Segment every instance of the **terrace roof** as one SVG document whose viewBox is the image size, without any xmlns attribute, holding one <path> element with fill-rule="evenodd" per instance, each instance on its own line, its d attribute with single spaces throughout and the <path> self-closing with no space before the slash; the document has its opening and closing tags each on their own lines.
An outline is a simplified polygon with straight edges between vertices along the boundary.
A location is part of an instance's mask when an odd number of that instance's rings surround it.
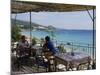
<svg viewBox="0 0 100 75">
<path fill-rule="evenodd" d="M 80 11 L 85 11 L 87 9 L 89 10 L 94 9 L 92 8 L 96 6 L 86 5 L 81 5 L 69 4 L 65 4 L 53 3 L 49 3 L 37 2 L 23 1 L 11 1 L 11 13 L 23 13 L 32 11 L 35 12 L 40 12 L 44 11 L 49 12 L 67 12 Z"/>
</svg>

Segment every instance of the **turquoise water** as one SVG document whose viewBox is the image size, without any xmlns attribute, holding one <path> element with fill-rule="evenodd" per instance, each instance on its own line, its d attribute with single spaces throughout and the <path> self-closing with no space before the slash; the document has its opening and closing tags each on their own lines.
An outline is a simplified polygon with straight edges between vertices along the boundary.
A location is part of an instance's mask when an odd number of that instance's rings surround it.
<svg viewBox="0 0 100 75">
<path fill-rule="evenodd" d="M 56 30 L 52 33 L 54 34 L 54 38 L 53 39 L 59 41 L 64 41 L 67 42 L 65 41 L 69 42 L 68 41 L 72 42 L 76 42 L 83 43 L 92 44 L 93 42 L 93 31 L 91 30 L 69 30 L 60 29 Z M 50 32 L 49 32 L 38 30 L 34 31 L 32 31 L 32 36 L 35 37 L 36 37 L 40 39 L 41 38 L 45 38 L 45 36 L 49 35 L 52 39 L 52 37 Z M 28 30 L 23 30 L 25 31 L 21 32 L 23 35 L 30 36 L 30 31 Z M 95 41 L 95 38 L 94 39 Z"/>
<path fill-rule="evenodd" d="M 63 47 L 68 49 L 66 49 L 67 52 L 73 50 L 75 51 L 88 53 L 91 57 L 93 57 L 93 53 L 94 53 L 94 57 L 95 59 L 96 51 L 96 47 L 94 47 L 94 50 L 93 48 L 93 44 L 92 46 L 93 42 L 93 32 L 92 30 L 66 30 L 62 29 L 62 31 L 60 28 L 59 30 L 55 30 L 54 33 L 54 37 L 55 35 L 54 40 L 58 41 L 57 42 L 57 45 L 61 44 L 63 40 L 63 44 L 65 44 L 69 42 L 72 42 L 74 44 L 70 46 L 66 45 Z M 37 31 L 32 31 L 32 36 L 38 38 L 38 39 L 45 38 L 45 36 L 49 35 L 50 36 L 52 35 L 48 32 L 39 30 Z M 30 36 L 30 31 L 28 30 L 23 30 L 25 31 L 21 32 L 23 35 Z M 97 40 L 95 39 L 96 37 L 96 32 L 95 30 L 95 34 L 94 38 L 95 36 L 94 40 Z M 95 43 L 94 41 L 95 45 L 94 46 L 96 46 L 96 41 Z"/>
</svg>

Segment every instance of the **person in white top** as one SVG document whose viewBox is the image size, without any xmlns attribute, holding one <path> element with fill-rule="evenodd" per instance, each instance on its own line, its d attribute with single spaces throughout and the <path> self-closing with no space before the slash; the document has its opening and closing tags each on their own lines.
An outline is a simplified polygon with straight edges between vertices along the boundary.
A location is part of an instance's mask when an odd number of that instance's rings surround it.
<svg viewBox="0 0 100 75">
<path fill-rule="evenodd" d="M 29 47 L 29 45 L 28 41 L 27 41 L 25 36 L 23 35 L 21 38 L 21 39 L 18 44 L 20 48 L 21 47 L 25 48 Z"/>
<path fill-rule="evenodd" d="M 24 53 L 29 52 L 28 48 L 29 50 L 29 44 L 27 40 L 26 39 L 25 35 L 22 35 L 20 41 L 18 43 L 18 47 L 17 45 L 20 55 L 26 54 Z"/>
</svg>

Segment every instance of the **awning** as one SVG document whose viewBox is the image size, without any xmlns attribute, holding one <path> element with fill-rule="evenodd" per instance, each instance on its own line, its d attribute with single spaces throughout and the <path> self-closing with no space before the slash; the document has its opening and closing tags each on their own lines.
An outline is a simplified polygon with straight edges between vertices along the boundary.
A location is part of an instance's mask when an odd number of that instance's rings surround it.
<svg viewBox="0 0 100 75">
<path fill-rule="evenodd" d="M 94 9 L 92 8 L 96 6 L 86 5 L 82 5 L 68 4 L 64 4 L 54 3 L 50 3 L 36 2 L 32 2 L 28 1 L 30 2 L 24 1 L 12 1 L 11 4 L 11 13 L 21 13 L 33 11 L 34 12 L 42 12 L 40 11 L 44 12 L 42 11 L 51 12 L 66 12 L 79 11 L 86 11 L 87 8 L 89 10 Z"/>
</svg>

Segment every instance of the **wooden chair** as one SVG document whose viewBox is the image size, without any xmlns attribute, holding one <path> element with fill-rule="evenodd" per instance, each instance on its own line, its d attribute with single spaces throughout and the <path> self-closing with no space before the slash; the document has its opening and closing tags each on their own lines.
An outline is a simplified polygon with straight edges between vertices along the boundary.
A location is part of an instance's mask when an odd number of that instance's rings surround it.
<svg viewBox="0 0 100 75">
<path fill-rule="evenodd" d="M 29 48 L 25 49 L 21 48 L 16 48 L 16 57 L 17 61 L 16 59 L 17 68 L 19 69 L 24 65 L 28 65 L 28 62 L 30 54 L 29 51 L 30 53 L 29 49 L 30 50 Z"/>
<path fill-rule="evenodd" d="M 49 73 L 50 72 L 54 71 L 55 67 L 55 62 L 54 58 L 55 58 L 52 52 L 49 51 L 44 53 L 44 57 L 48 60 L 49 66 L 48 65 L 49 69 Z"/>
<path fill-rule="evenodd" d="M 36 55 L 36 62 L 38 72 L 41 66 L 45 69 L 46 69 L 46 73 L 48 70 L 48 64 L 49 66 L 48 61 L 44 61 L 46 60 L 42 57 L 44 56 Z"/>
</svg>

